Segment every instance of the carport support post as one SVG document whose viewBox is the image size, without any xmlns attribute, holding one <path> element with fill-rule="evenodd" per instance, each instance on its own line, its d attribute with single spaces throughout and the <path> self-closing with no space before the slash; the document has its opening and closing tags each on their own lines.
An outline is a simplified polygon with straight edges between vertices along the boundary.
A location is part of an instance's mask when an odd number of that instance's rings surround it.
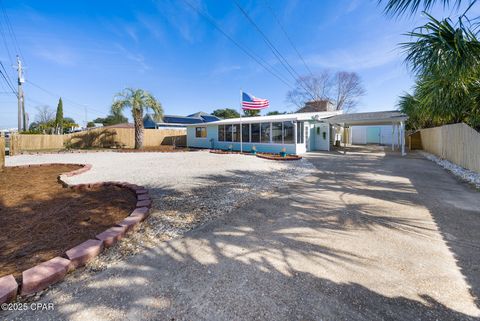
<svg viewBox="0 0 480 321">
<path fill-rule="evenodd" d="M 347 140 L 346 134 L 347 130 L 346 132 L 347 127 L 345 124 L 343 127 L 344 148 L 344 154 L 346 154 Z"/>
<path fill-rule="evenodd" d="M 394 151 L 394 137 L 395 129 L 395 125 L 396 124 L 392 123 L 392 136 L 391 143 L 392 151 Z"/>
<path fill-rule="evenodd" d="M 405 123 L 403 120 L 400 124 L 401 130 L 400 129 L 401 135 L 401 150 L 402 156 L 404 156 L 406 155 L 405 150 Z"/>
</svg>

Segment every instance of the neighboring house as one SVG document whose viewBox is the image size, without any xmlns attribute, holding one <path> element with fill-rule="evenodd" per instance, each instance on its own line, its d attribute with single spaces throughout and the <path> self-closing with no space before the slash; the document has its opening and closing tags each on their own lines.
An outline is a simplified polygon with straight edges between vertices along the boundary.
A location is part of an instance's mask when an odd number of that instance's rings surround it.
<svg viewBox="0 0 480 321">
<path fill-rule="evenodd" d="M 164 115 L 162 121 L 155 121 L 153 114 L 147 114 L 144 118 L 144 127 L 148 129 L 169 128 L 186 128 L 187 125 L 194 124 L 205 123 L 222 120 L 220 118 L 203 112 L 197 112 L 197 113 L 186 116 L 168 115 Z"/>
<path fill-rule="evenodd" d="M 300 108 L 296 113 L 304 113 L 321 112 L 334 111 L 335 107 L 333 103 L 329 100 L 316 100 L 312 101 L 309 101 L 305 103 L 304 107 Z"/>
<path fill-rule="evenodd" d="M 279 153 L 285 147 L 287 154 L 302 154 L 308 151 L 326 151 L 331 150 L 332 146 L 344 140 L 342 136 L 345 128 L 349 128 L 353 126 L 397 126 L 397 131 L 404 134 L 404 123 L 407 117 L 399 112 L 382 112 L 347 114 L 342 114 L 342 111 L 323 111 L 325 112 L 302 113 L 227 119 L 204 124 L 200 123 L 187 125 L 187 145 L 191 147 L 251 151 L 253 146 L 260 152 Z M 404 147 L 404 140 L 400 139 L 400 144 Z"/>
</svg>

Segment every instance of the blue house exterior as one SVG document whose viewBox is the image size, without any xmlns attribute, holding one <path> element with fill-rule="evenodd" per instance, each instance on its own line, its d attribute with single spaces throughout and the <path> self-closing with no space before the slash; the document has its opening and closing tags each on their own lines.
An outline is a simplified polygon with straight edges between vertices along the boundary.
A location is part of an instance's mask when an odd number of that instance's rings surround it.
<svg viewBox="0 0 480 321">
<path fill-rule="evenodd" d="M 313 150 L 330 150 L 335 135 L 327 119 L 341 113 L 341 111 L 327 112 L 303 113 L 228 119 L 202 124 L 193 124 L 187 125 L 187 144 L 190 147 L 241 151 L 250 152 L 254 146 L 257 152 L 278 153 L 285 149 L 288 154 L 301 154 Z"/>
</svg>

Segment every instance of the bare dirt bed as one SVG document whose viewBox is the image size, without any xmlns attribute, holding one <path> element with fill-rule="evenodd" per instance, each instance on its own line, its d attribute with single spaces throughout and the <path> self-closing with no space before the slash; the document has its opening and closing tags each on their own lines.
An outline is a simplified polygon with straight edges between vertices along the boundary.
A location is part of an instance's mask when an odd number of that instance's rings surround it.
<svg viewBox="0 0 480 321">
<path fill-rule="evenodd" d="M 113 186 L 92 188 L 80 191 L 63 188 L 57 181 L 57 175 L 79 169 L 74 165 L 52 165 L 48 166 L 23 168 L 5 168 L 0 174 L 0 277 L 5 275 L 12 274 L 17 278 L 21 277 L 21 272 L 56 256 L 60 256 L 67 250 L 91 238 L 120 221 L 131 213 L 135 206 L 136 199 L 132 192 L 126 189 Z"/>
</svg>

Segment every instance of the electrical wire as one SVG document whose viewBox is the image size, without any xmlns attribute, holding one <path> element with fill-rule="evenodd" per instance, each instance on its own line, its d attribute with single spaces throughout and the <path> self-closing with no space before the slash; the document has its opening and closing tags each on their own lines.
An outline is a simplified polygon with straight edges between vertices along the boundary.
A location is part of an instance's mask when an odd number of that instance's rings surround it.
<svg viewBox="0 0 480 321">
<path fill-rule="evenodd" d="M 291 46 L 294 50 L 302 62 L 306 69 L 312 77 L 314 76 L 313 72 L 311 70 L 304 59 L 300 52 L 287 32 L 286 29 L 282 23 L 278 16 L 273 9 L 269 1 L 270 0 L 264 0 L 265 4 L 272 14 L 283 33 Z"/>
<path fill-rule="evenodd" d="M 301 77 L 280 52 L 273 43 L 269 40 L 268 36 L 264 33 L 258 25 L 251 17 L 245 9 L 241 6 L 237 0 L 232 0 L 245 17 L 254 27 L 264 40 L 264 41 L 270 49 L 280 63 L 284 68 L 292 77 L 305 91 L 309 95 L 310 95 L 313 100 L 315 100 L 315 95 L 311 92 L 309 88 L 303 85 L 302 81 L 300 81 Z"/>
<path fill-rule="evenodd" d="M 195 6 L 191 4 L 188 0 L 183 0 L 189 7 L 200 15 L 216 29 L 221 33 L 243 52 L 268 72 L 287 86 L 293 88 L 291 84 L 280 75 L 276 73 L 274 68 L 270 64 L 260 57 L 251 52 L 245 48 L 231 36 L 227 32 L 222 29 L 220 25 L 216 23 L 215 19 Z"/>
<path fill-rule="evenodd" d="M 81 104 L 70 99 L 62 95 L 53 92 L 44 88 L 33 82 L 29 80 L 26 81 L 26 82 L 50 95 L 56 97 L 61 97 L 64 101 L 69 102 L 74 105 L 80 106 L 80 107 L 89 109 L 87 110 L 90 111 L 95 111 L 97 116 L 101 116 L 105 114 L 105 112 L 104 111 L 100 111 L 89 106 L 84 104 Z"/>
</svg>

